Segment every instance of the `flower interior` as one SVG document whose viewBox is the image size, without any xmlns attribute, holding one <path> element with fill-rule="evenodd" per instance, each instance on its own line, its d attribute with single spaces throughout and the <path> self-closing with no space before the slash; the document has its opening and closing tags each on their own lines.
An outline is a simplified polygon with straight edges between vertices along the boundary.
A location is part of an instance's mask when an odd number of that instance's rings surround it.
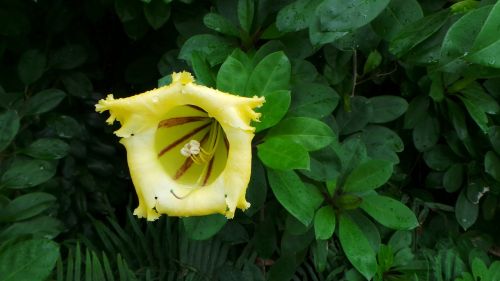
<svg viewBox="0 0 500 281">
<path fill-rule="evenodd" d="M 194 189 L 208 185 L 215 181 L 224 169 L 226 164 L 228 154 L 229 144 L 223 129 L 217 120 L 208 116 L 207 112 L 199 107 L 192 105 L 182 105 L 174 108 L 167 113 L 158 124 L 158 126 L 155 137 L 155 148 L 157 152 L 157 156 L 162 166 L 170 177 L 178 182 Z M 180 199 L 190 194 L 177 194 L 171 191 L 174 195 Z"/>
</svg>

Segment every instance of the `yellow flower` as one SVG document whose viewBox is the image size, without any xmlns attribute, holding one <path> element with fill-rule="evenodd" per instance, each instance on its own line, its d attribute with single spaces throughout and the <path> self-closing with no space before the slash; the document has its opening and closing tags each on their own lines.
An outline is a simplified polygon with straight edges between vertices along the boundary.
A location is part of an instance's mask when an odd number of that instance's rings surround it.
<svg viewBox="0 0 500 281">
<path fill-rule="evenodd" d="M 172 73 L 172 84 L 127 98 L 115 99 L 110 94 L 106 99 L 100 100 L 96 106 L 96 111 L 101 112 L 109 110 L 111 115 L 107 121 L 110 125 L 117 119 L 123 126 L 114 133 L 122 138 L 120 142 L 125 146 L 131 175 L 139 200 L 139 205 L 134 212 L 137 216 L 153 220 L 164 214 L 175 216 L 194 216 L 221 213 L 232 219 L 236 208 L 245 209 L 251 205 L 244 198 L 250 177 L 251 167 L 251 141 L 254 135 L 254 128 L 250 126 L 251 119 L 257 121 L 260 115 L 252 110 L 265 102 L 264 98 L 260 97 L 247 98 L 224 93 L 211 88 L 195 84 L 192 76 L 189 72 Z"/>
</svg>

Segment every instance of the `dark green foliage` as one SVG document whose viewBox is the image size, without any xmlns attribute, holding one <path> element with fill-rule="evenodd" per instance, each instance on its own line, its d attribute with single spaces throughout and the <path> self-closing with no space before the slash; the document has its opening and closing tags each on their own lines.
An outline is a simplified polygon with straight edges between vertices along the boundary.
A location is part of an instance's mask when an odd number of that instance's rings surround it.
<svg viewBox="0 0 500 281">
<path fill-rule="evenodd" d="M 21 1 L 7 0 L 0 2 L 0 281 L 75 280 L 215 280 L 262 281 L 267 280 L 488 281 L 500 280 L 499 198 L 500 194 L 500 2 L 495 0 L 372 0 L 368 1 L 312 0 L 155 0 Z M 220 215 L 184 218 L 163 217 L 153 223 L 138 219 L 130 212 L 137 203 L 127 167 L 125 153 L 103 117 L 94 112 L 94 104 L 110 92 L 121 98 L 169 83 L 172 71 L 191 70 L 198 83 L 240 96 L 265 96 L 260 121 L 251 124 L 256 128 L 251 179 L 245 198 L 253 205 L 230 221 Z"/>
</svg>

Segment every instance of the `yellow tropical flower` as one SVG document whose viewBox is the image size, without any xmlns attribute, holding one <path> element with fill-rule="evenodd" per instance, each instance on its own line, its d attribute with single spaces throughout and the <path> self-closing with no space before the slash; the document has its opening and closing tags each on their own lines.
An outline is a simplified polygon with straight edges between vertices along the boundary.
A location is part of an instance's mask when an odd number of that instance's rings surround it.
<svg viewBox="0 0 500 281">
<path fill-rule="evenodd" d="M 194 216 L 221 213 L 232 219 L 236 208 L 245 209 L 251 205 L 244 198 L 250 177 L 251 167 L 251 142 L 254 135 L 254 128 L 249 125 L 252 120 L 258 121 L 260 114 L 253 111 L 253 108 L 259 107 L 266 101 L 261 97 L 247 98 L 233 95 L 196 84 L 191 74 L 187 72 L 172 73 L 172 84 L 127 98 L 115 99 L 110 94 L 106 99 L 100 100 L 96 106 L 96 111 L 101 112 L 109 110 L 111 115 L 106 123 L 112 124 L 116 119 L 123 125 L 114 133 L 121 138 L 121 142 L 127 150 L 128 165 L 139 200 L 139 205 L 134 212 L 137 216 L 153 220 L 164 214 L 175 216 Z"/>
</svg>

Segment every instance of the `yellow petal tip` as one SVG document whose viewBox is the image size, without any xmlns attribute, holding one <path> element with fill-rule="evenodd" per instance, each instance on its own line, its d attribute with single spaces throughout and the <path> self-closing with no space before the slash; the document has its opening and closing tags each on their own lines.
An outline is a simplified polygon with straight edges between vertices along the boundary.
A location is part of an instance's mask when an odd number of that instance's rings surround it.
<svg viewBox="0 0 500 281">
<path fill-rule="evenodd" d="M 179 82 L 183 85 L 185 85 L 194 82 L 194 78 L 191 73 L 184 71 L 177 73 L 174 72 L 172 75 L 172 83 Z"/>
</svg>

